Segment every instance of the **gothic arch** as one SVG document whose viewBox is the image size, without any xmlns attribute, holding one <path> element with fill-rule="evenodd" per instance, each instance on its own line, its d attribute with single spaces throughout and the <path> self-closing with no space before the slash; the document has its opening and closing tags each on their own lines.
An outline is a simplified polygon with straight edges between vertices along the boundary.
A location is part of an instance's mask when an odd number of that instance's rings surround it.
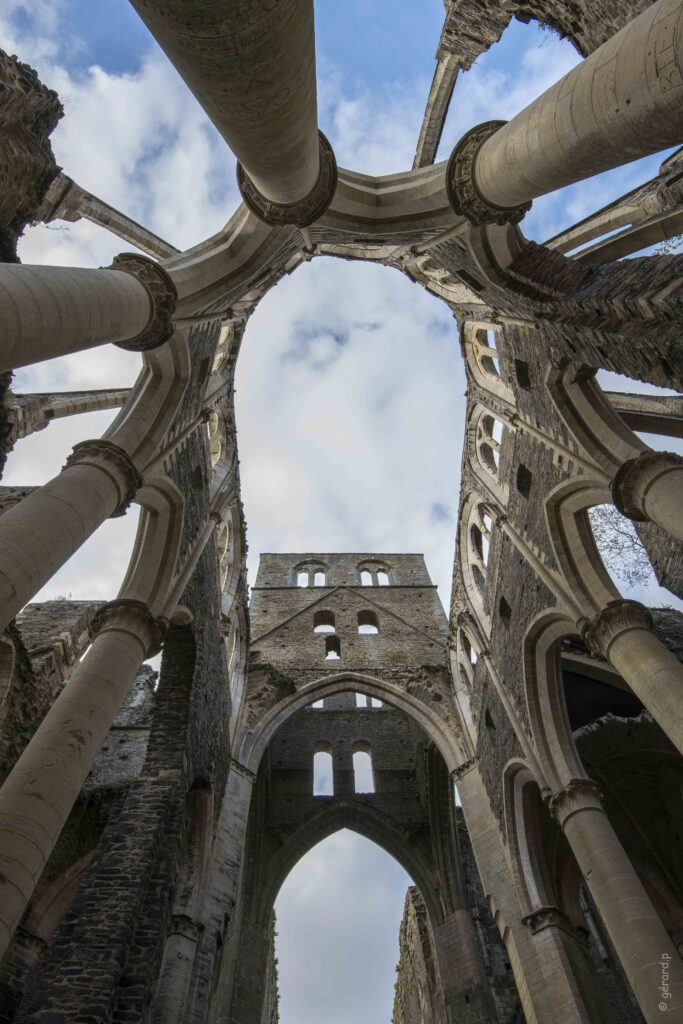
<svg viewBox="0 0 683 1024">
<path fill-rule="evenodd" d="M 344 672 L 324 676 L 307 684 L 292 694 L 287 696 L 269 709 L 253 731 L 245 735 L 236 758 L 251 771 L 256 772 L 268 744 L 281 725 L 294 713 L 309 704 L 341 692 L 359 689 L 403 712 L 419 725 L 438 748 L 450 772 L 454 770 L 463 762 L 463 756 L 458 747 L 456 737 L 441 718 L 421 700 L 381 678 L 354 672 Z"/>
<path fill-rule="evenodd" d="M 259 893 L 259 912 L 263 922 L 267 922 L 280 889 L 292 869 L 307 853 L 322 841 L 342 829 L 347 828 L 373 842 L 396 860 L 412 878 L 419 888 L 427 906 L 433 925 L 437 925 L 444 917 L 440 899 L 426 866 L 411 848 L 406 838 L 387 817 L 360 803 L 336 800 L 331 806 L 322 810 L 288 838 L 272 863 L 267 887 Z"/>
</svg>

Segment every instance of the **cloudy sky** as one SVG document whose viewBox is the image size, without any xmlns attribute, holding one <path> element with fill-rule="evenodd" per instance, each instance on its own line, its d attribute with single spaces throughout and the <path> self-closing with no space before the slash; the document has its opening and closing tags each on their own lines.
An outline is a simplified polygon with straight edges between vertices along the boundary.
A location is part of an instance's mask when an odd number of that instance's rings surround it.
<svg viewBox="0 0 683 1024">
<path fill-rule="evenodd" d="M 392 270 L 323 258 L 304 266 L 265 297 L 246 331 L 237 377 L 237 418 L 252 579 L 259 550 L 422 550 L 446 607 L 453 554 L 464 409 L 465 379 L 453 320 L 446 307 Z M 215 232 L 238 205 L 234 159 L 125 0 L 4 0 L 0 10 L 0 46 L 36 67 L 44 82 L 58 91 L 67 112 L 52 138 L 57 161 L 82 185 L 183 249 Z M 282 1024 L 389 1024 L 398 928 L 408 878 L 393 861 L 370 843 L 343 831 L 320 845 L 293 871 L 279 897 L 278 918 Z M 317 0 L 316 9 L 320 122 L 342 165 L 377 175 L 410 167 L 431 78 L 443 11 L 442 0 Z M 579 60 L 572 46 L 547 33 L 514 22 L 501 41 L 459 80 L 438 158 L 444 158 L 465 129 L 488 118 L 510 118 Z M 42 592 L 40 597 L 111 598 L 121 583 L 135 525 L 135 513 L 108 522 Z M 654 174 L 661 158 L 650 158 L 537 201 L 524 223 L 525 234 L 541 241 Z M 68 390 L 132 385 L 139 370 L 139 356 L 111 348 L 78 354 L 17 372 L 16 391 Z M 104 266 L 127 244 L 83 221 L 31 229 L 20 246 L 23 262 L 81 266 Z M 8 461 L 6 483 L 40 484 L 58 471 L 75 441 L 102 433 L 112 415 L 98 413 L 54 423 L 49 430 L 22 441 Z M 670 598 L 653 587 L 640 596 L 652 603 Z"/>
</svg>

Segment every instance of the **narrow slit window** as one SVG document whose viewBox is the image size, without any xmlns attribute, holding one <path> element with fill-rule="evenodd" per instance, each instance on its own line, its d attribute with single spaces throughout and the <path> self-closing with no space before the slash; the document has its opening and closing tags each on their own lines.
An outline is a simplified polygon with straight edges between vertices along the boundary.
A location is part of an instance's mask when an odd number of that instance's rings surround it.
<svg viewBox="0 0 683 1024">
<path fill-rule="evenodd" d="M 354 789 L 355 793 L 375 793 L 375 788 L 371 754 L 369 749 L 356 749 L 353 754 L 354 780 Z"/>
<path fill-rule="evenodd" d="M 518 384 L 521 388 L 526 390 L 531 388 L 531 383 L 529 370 L 529 366 L 527 362 L 519 359 L 515 359 L 515 372 Z"/>
<path fill-rule="evenodd" d="M 358 612 L 358 633 L 364 635 L 377 635 L 379 632 L 379 625 L 377 615 L 372 611 L 367 610 Z"/>
<path fill-rule="evenodd" d="M 336 661 L 341 659 L 341 646 L 339 638 L 336 636 L 328 636 L 325 641 L 325 661 Z"/>
<path fill-rule="evenodd" d="M 334 795 L 333 769 L 333 758 L 330 750 L 325 749 L 314 752 L 313 762 L 313 796 L 330 796 Z"/>
<path fill-rule="evenodd" d="M 501 597 L 499 604 L 499 613 L 502 620 L 507 627 L 511 620 L 512 611 L 511 607 L 504 597 Z"/>
</svg>

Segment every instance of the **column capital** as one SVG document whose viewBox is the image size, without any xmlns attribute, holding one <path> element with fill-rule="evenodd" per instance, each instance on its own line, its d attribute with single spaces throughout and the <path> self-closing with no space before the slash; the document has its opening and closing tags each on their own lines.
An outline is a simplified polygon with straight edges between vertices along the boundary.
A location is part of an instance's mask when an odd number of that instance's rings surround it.
<svg viewBox="0 0 683 1024">
<path fill-rule="evenodd" d="M 135 277 L 148 293 L 152 311 L 145 327 L 137 336 L 114 343 L 126 351 L 149 351 L 163 345 L 173 334 L 175 329 L 172 319 L 177 299 L 177 291 L 172 279 L 165 269 L 156 261 L 148 257 L 133 253 L 121 253 L 115 257 L 109 269 L 125 272 Z"/>
<path fill-rule="evenodd" d="M 145 657 L 152 657 L 161 650 L 163 639 L 168 627 L 168 622 L 164 619 L 154 617 L 145 603 L 137 600 L 124 598 L 109 602 L 99 609 L 94 618 L 91 627 L 93 634 L 97 635 L 109 629 L 133 633 L 137 638 L 142 640 L 145 647 Z"/>
<path fill-rule="evenodd" d="M 522 918 L 522 924 L 526 925 L 534 935 L 548 927 L 560 928 L 573 937 L 578 937 L 577 930 L 566 913 L 556 906 L 541 906 Z"/>
<path fill-rule="evenodd" d="M 476 185 L 474 170 L 477 154 L 485 142 L 508 122 L 499 120 L 490 120 L 482 123 L 469 130 L 458 142 L 449 159 L 446 171 L 446 188 L 449 201 L 456 214 L 464 215 L 475 226 L 489 223 L 504 225 L 510 223 L 518 223 L 530 209 L 531 202 L 509 208 L 498 207 L 488 202 L 482 195 Z"/>
<path fill-rule="evenodd" d="M 293 225 L 300 228 L 308 226 L 320 218 L 331 204 L 336 191 L 338 175 L 336 159 L 331 145 L 323 133 L 319 131 L 319 172 L 317 180 L 312 190 L 299 201 L 289 204 L 273 202 L 259 192 L 240 163 L 237 164 L 237 182 L 244 203 L 259 219 L 272 226 Z"/>
<path fill-rule="evenodd" d="M 632 629 L 652 629 L 653 622 L 650 611 L 639 602 L 626 599 L 620 599 L 611 602 L 590 622 L 583 626 L 582 636 L 591 653 L 607 659 L 613 642 L 624 633 Z"/>
<path fill-rule="evenodd" d="M 647 450 L 636 457 L 623 463 L 612 480 L 611 487 L 612 499 L 619 512 L 635 522 L 648 522 L 650 518 L 645 509 L 645 500 L 648 491 L 659 477 L 671 471 L 683 469 L 683 458 L 675 453 Z"/>
<path fill-rule="evenodd" d="M 115 443 L 102 439 L 90 439 L 76 444 L 66 460 L 65 469 L 79 464 L 96 466 L 112 476 L 120 493 L 120 503 L 109 518 L 118 517 L 124 515 L 143 482 L 142 477 L 126 451 Z"/>
<path fill-rule="evenodd" d="M 549 798 L 548 805 L 551 814 L 563 829 L 568 819 L 578 812 L 585 810 L 596 810 L 603 811 L 602 794 L 598 786 L 593 780 L 586 778 L 576 778 L 570 780 L 567 785 Z"/>
<path fill-rule="evenodd" d="M 464 761 L 456 768 L 451 772 L 451 776 L 456 784 L 464 775 L 466 775 L 469 771 L 473 770 L 476 764 L 476 759 L 473 757 Z"/>
</svg>

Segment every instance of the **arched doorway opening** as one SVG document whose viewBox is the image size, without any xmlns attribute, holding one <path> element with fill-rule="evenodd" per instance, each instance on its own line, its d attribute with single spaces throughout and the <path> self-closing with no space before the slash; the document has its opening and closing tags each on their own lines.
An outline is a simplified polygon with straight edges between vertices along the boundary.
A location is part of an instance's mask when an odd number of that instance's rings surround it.
<svg viewBox="0 0 683 1024">
<path fill-rule="evenodd" d="M 348 829 L 342 829 L 317 844 L 295 866 L 285 880 L 275 903 L 276 925 L 275 953 L 278 963 L 278 985 L 280 997 L 280 1024 L 316 1024 L 332 1017 L 353 1024 L 391 1019 L 396 971 L 399 958 L 399 931 L 407 889 L 413 882 L 402 867 L 375 843 Z M 334 991 L 334 1008 L 330 1003 Z"/>
</svg>

